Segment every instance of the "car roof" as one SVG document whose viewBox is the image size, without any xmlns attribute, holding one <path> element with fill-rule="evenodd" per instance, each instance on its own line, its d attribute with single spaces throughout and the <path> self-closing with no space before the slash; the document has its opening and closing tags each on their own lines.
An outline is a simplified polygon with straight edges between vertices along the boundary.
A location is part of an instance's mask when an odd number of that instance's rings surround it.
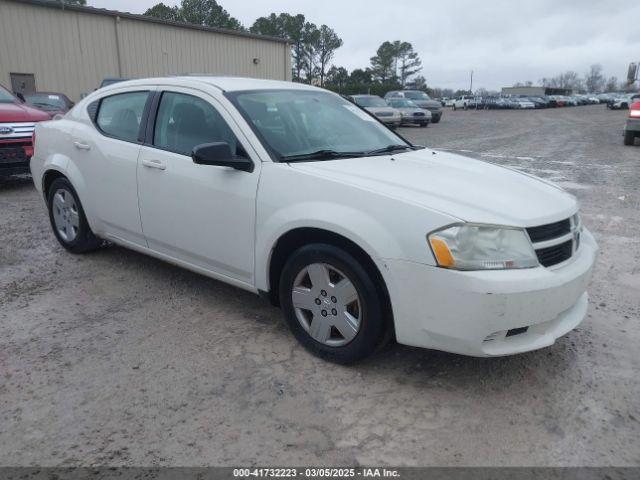
<svg viewBox="0 0 640 480">
<path fill-rule="evenodd" d="M 146 85 L 168 85 L 181 86 L 197 84 L 204 84 L 215 87 L 224 92 L 257 90 L 268 89 L 276 90 L 279 89 L 312 90 L 318 91 L 322 90 L 313 86 L 294 82 L 260 79 L 241 77 L 198 75 L 191 75 L 149 78 L 125 81 L 101 89 L 101 91 L 107 91 L 107 89 L 117 89 L 129 86 Z"/>
</svg>

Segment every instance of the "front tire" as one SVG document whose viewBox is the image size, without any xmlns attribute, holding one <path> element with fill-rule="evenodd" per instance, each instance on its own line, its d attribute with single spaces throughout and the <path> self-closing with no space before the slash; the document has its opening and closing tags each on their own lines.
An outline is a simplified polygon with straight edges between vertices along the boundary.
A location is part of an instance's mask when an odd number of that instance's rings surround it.
<svg viewBox="0 0 640 480">
<path fill-rule="evenodd" d="M 320 358 L 337 363 L 348 364 L 364 359 L 385 343 L 387 330 L 385 302 L 369 272 L 352 255 L 337 247 L 326 244 L 312 244 L 300 248 L 291 255 L 283 269 L 280 282 L 280 301 L 286 321 L 298 341 L 309 351 Z"/>
<path fill-rule="evenodd" d="M 99 248 L 101 242 L 93 233 L 90 228 L 77 193 L 67 178 L 62 177 L 53 181 L 48 191 L 48 201 L 49 217 L 54 234 L 61 245 L 67 250 L 73 253 L 83 253 Z"/>
</svg>

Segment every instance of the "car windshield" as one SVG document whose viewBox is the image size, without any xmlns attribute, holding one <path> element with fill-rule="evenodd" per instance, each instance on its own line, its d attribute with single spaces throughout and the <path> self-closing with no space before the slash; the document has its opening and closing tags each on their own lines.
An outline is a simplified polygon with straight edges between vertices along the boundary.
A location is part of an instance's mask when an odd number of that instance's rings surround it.
<svg viewBox="0 0 640 480">
<path fill-rule="evenodd" d="M 413 100 L 430 100 L 430 98 L 426 93 L 418 91 L 408 91 L 404 93 L 405 97 L 410 99 Z"/>
<path fill-rule="evenodd" d="M 63 99 L 60 95 L 54 94 L 30 94 L 24 96 L 27 103 L 34 106 L 43 108 L 56 109 L 65 109 L 65 103 Z"/>
<path fill-rule="evenodd" d="M 15 98 L 11 93 L 4 89 L 4 88 L 0 87 L 0 103 L 13 103 L 15 102 Z"/>
<path fill-rule="evenodd" d="M 394 108 L 417 108 L 417 105 L 410 100 L 400 99 L 393 99 L 391 102 L 391 106 Z"/>
<path fill-rule="evenodd" d="M 383 149 L 403 149 L 412 148 L 405 141 L 381 124 L 371 115 L 339 96 L 328 92 L 320 91 L 286 90 L 261 90 L 259 91 L 230 92 L 226 94 L 250 125 L 275 160 L 280 161 L 293 161 L 293 157 L 307 157 L 298 160 L 315 160 L 342 157 L 355 157 Z"/>
<path fill-rule="evenodd" d="M 364 96 L 360 97 L 355 97 L 355 103 L 362 107 L 386 107 L 388 106 L 382 98 L 374 96 Z"/>
</svg>

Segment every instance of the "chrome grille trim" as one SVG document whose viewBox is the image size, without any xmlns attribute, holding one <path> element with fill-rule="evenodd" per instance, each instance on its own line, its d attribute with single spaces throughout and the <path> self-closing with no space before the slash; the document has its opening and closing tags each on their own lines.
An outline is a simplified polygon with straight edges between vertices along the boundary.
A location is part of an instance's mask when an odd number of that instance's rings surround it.
<svg viewBox="0 0 640 480">
<path fill-rule="evenodd" d="M 0 127 L 9 127 L 13 131 L 5 134 L 0 133 L 0 141 L 10 139 L 31 138 L 32 135 L 35 128 L 35 122 L 16 122 L 14 123 L 0 123 Z"/>
</svg>

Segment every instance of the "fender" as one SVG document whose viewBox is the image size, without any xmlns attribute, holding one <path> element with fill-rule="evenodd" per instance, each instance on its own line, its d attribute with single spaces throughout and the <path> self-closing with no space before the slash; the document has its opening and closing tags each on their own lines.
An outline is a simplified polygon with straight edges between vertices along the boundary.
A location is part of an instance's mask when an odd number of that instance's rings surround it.
<svg viewBox="0 0 640 480">
<path fill-rule="evenodd" d="M 275 212 L 261 223 L 257 229 L 256 248 L 256 273 L 255 277 L 256 287 L 260 290 L 269 291 L 269 272 L 272 254 L 275 246 L 280 238 L 290 231 L 300 228 L 315 228 L 325 230 L 346 238 L 359 246 L 377 263 L 385 256 L 402 258 L 402 249 L 395 238 L 384 225 L 367 213 L 348 206 L 328 201 L 313 201 L 288 206 Z M 314 212 L 314 216 L 310 218 L 310 212 Z"/>
</svg>

